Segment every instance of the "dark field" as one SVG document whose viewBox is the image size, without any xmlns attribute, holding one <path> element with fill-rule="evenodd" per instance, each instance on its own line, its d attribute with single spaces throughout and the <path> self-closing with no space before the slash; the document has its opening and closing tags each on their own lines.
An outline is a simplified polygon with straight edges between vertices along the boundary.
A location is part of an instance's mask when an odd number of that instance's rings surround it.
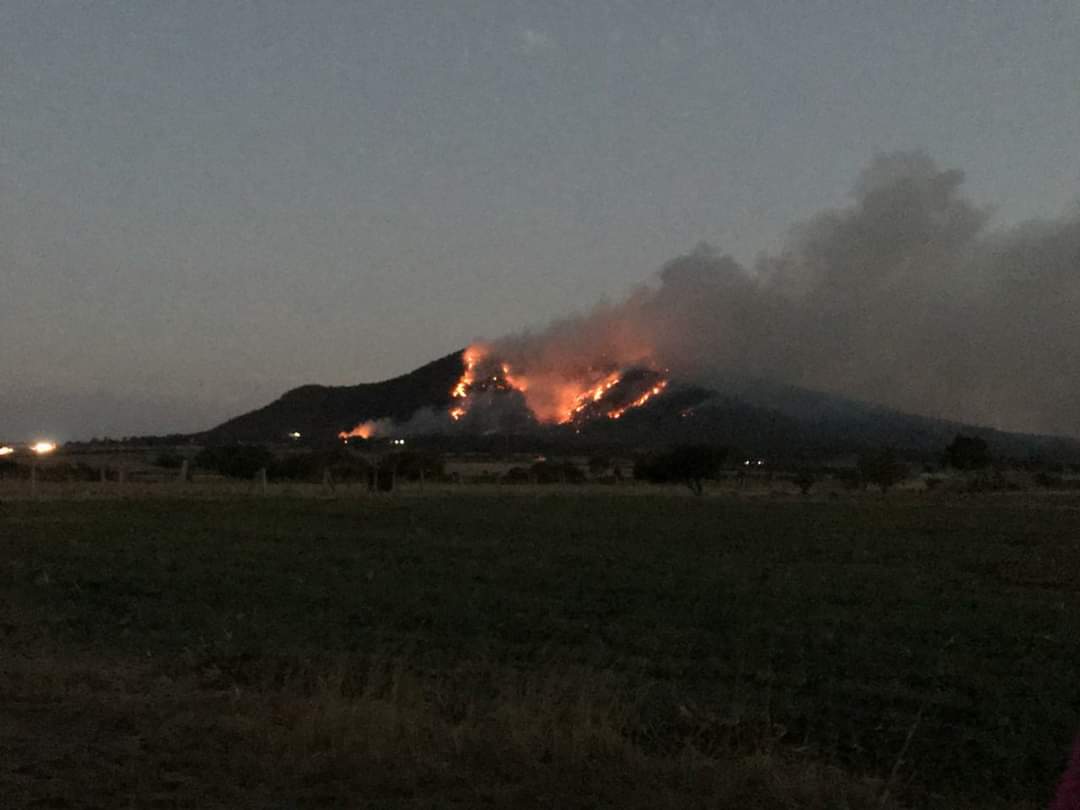
<svg viewBox="0 0 1080 810">
<path fill-rule="evenodd" d="M 953 500 L 902 494 L 821 501 L 598 495 L 471 495 L 327 500 L 263 498 L 10 502 L 0 505 L 0 792 L 7 807 L 819 807 L 1045 807 L 1080 715 L 1080 498 L 1027 496 Z"/>
</svg>

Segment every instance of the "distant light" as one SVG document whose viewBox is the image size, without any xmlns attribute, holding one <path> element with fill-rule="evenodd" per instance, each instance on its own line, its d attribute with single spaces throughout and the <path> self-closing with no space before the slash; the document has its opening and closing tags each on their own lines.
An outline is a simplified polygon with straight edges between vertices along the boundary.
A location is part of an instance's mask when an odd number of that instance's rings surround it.
<svg viewBox="0 0 1080 810">
<path fill-rule="evenodd" d="M 57 446 L 55 442 L 42 440 L 30 446 L 30 449 L 35 453 L 39 455 L 49 454 L 55 450 Z"/>
<path fill-rule="evenodd" d="M 405 439 L 395 439 L 391 441 L 395 445 L 405 445 Z"/>
<path fill-rule="evenodd" d="M 0 449 L 0 457 L 11 455 L 15 452 L 14 448 L 7 446 L 2 446 Z"/>
<path fill-rule="evenodd" d="M 752 462 L 748 459 L 744 461 L 744 466 L 749 466 L 751 463 Z"/>
<path fill-rule="evenodd" d="M 289 433 L 289 438 L 294 439 L 292 440 L 297 440 L 301 438 L 301 433 L 299 432 L 294 431 Z"/>
</svg>

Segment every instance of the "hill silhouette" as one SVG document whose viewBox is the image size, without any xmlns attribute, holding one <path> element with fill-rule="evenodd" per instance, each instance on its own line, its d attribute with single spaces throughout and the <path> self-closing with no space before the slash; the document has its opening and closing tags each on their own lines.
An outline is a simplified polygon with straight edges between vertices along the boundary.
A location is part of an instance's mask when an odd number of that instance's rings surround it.
<svg viewBox="0 0 1080 810">
<path fill-rule="evenodd" d="M 339 432 L 347 431 L 364 421 L 382 419 L 404 421 L 423 408 L 445 409 L 450 403 L 450 391 L 464 370 L 463 349 L 429 363 L 409 373 L 386 381 L 348 386 L 305 385 L 288 391 L 277 400 L 261 408 L 236 417 L 195 437 L 203 443 L 210 444 L 280 442 L 296 431 L 308 442 L 321 443 L 336 440 Z"/>
<path fill-rule="evenodd" d="M 935 458 L 958 432 L 984 438 L 997 458 L 1080 462 L 1080 441 L 1071 438 L 1014 433 L 900 412 L 886 407 L 765 380 L 733 376 L 711 380 L 708 388 L 674 381 L 668 391 L 617 420 L 599 418 L 567 425 L 540 425 L 529 419 L 527 423 L 480 419 L 452 424 L 430 420 L 421 428 L 416 417 L 421 412 L 445 414 L 452 403 L 451 391 L 466 367 L 462 349 L 398 377 L 386 381 L 347 386 L 306 385 L 291 390 L 264 407 L 239 416 L 191 438 L 202 445 L 285 442 L 291 433 L 301 433 L 306 445 L 339 442 L 338 434 L 369 420 L 393 420 L 405 434 L 449 431 L 447 447 L 479 447 L 482 436 L 492 439 L 508 430 L 518 437 L 534 436 L 536 447 L 571 450 L 598 447 L 636 449 L 683 443 L 710 443 L 773 456 L 824 457 L 889 446 L 911 457 Z"/>
</svg>

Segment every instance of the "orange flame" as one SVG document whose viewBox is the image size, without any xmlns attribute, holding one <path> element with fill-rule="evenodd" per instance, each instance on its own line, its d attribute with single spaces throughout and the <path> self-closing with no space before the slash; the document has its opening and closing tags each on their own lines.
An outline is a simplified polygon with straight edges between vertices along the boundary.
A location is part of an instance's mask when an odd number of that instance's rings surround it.
<svg viewBox="0 0 1080 810">
<path fill-rule="evenodd" d="M 477 364 L 487 355 L 486 349 L 476 343 L 468 347 L 464 352 L 463 357 L 465 368 L 462 375 L 450 393 L 453 398 L 465 400 L 469 395 L 470 389 L 475 380 L 475 372 Z M 466 403 L 463 402 L 454 406 L 450 411 L 451 418 L 455 421 L 460 420 L 467 412 Z"/>
<path fill-rule="evenodd" d="M 563 424 L 570 422 L 591 403 L 600 401 L 609 390 L 620 382 L 622 375 L 617 372 L 611 374 L 598 384 L 577 395 L 572 406 L 559 422 Z"/>
<path fill-rule="evenodd" d="M 608 418 L 616 420 L 622 417 L 628 410 L 642 406 L 653 397 L 659 395 L 668 385 L 668 380 L 662 380 L 632 402 L 620 408 L 614 409 L 607 414 Z"/>
<path fill-rule="evenodd" d="M 455 421 L 459 421 L 467 414 L 471 404 L 470 397 L 479 390 L 513 390 L 523 395 L 527 405 L 539 422 L 565 424 L 572 423 L 589 408 L 602 401 L 609 392 L 623 381 L 623 371 L 612 372 L 598 379 L 596 374 L 581 370 L 568 374 L 556 369 L 542 370 L 531 370 L 526 374 L 512 368 L 509 362 L 500 362 L 496 365 L 484 363 L 490 357 L 490 348 L 480 344 L 473 344 L 466 349 L 463 356 L 464 371 L 451 390 L 452 403 L 448 415 Z M 668 385 L 667 380 L 661 380 L 632 402 L 601 413 L 612 419 L 618 419 L 627 411 L 643 404 L 663 391 Z"/>
<path fill-rule="evenodd" d="M 350 431 L 338 433 L 338 437 L 343 440 L 356 437 L 366 439 L 372 438 L 376 431 L 376 423 L 373 421 L 367 421 L 358 425 Z"/>
<path fill-rule="evenodd" d="M 512 373 L 509 363 L 503 363 L 501 367 L 503 378 L 508 386 L 517 391 L 524 393 L 528 390 L 528 378 L 523 376 Z"/>
</svg>

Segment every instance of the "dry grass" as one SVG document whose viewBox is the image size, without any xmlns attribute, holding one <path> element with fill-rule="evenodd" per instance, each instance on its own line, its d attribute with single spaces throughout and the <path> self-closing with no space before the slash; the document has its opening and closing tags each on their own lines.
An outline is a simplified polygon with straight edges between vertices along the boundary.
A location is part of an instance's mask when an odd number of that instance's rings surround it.
<svg viewBox="0 0 1080 810">
<path fill-rule="evenodd" d="M 492 807 L 1031 808 L 1048 797 L 1075 727 L 1078 599 L 1075 583 L 1080 502 L 1048 499 L 978 499 L 953 502 L 900 498 L 833 501 L 583 497 L 231 498 L 207 497 L 5 503 L 0 511 L 0 803 L 4 807 Z"/>
<path fill-rule="evenodd" d="M 747 737 L 749 729 L 714 728 L 715 740 L 708 742 L 710 725 L 729 723 L 646 693 L 628 693 L 612 675 L 554 666 L 545 672 L 517 672 L 483 664 L 424 675 L 400 660 L 309 662 L 296 660 L 201 663 L 178 675 L 153 662 L 37 658 L 7 662 L 0 673 L 7 703 L 2 711 L 0 785 L 10 807 L 560 807 L 591 807 L 863 808 L 898 807 L 880 800 L 882 785 L 762 745 L 755 750 L 729 744 L 736 736 Z M 664 732 L 664 746 L 650 745 L 651 724 L 679 724 L 679 733 Z M 769 732 L 752 731 L 765 741 Z"/>
</svg>

